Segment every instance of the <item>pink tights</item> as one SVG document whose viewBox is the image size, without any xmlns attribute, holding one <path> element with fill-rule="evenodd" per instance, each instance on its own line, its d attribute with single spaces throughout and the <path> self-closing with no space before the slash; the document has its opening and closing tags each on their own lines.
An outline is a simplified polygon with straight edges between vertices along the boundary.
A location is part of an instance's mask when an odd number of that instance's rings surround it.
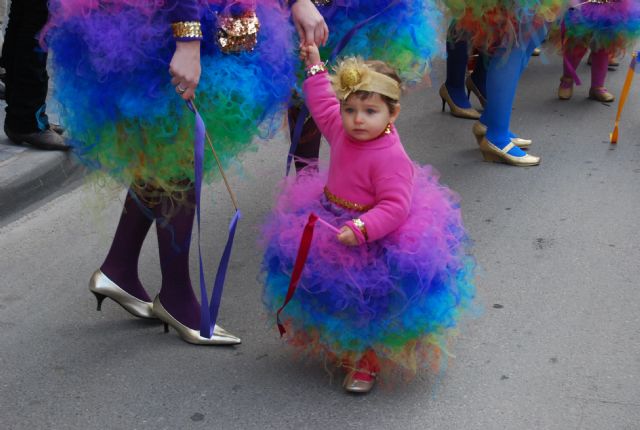
<svg viewBox="0 0 640 430">
<path fill-rule="evenodd" d="M 606 77 L 608 68 L 609 54 L 606 50 L 600 49 L 591 53 L 591 87 L 593 88 L 604 87 Z M 564 65 L 564 76 L 567 77 L 573 78 L 576 83 L 580 85 L 580 81 L 577 75 L 576 70 L 589 47 L 579 44 L 572 48 L 568 48 L 565 52 L 564 56 L 565 60 Z"/>
</svg>

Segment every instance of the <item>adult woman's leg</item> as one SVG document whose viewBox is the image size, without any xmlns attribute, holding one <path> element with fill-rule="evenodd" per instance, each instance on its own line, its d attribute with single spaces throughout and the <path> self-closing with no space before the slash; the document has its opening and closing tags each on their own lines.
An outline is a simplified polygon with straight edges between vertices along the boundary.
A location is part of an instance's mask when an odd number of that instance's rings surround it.
<svg viewBox="0 0 640 430">
<path fill-rule="evenodd" d="M 200 305 L 193 291 L 189 271 L 189 255 L 195 211 L 195 190 L 192 188 L 186 191 L 184 201 L 175 203 L 168 197 L 163 197 L 161 203 L 153 209 L 156 216 L 156 225 L 162 282 L 159 296 L 162 304 L 168 312 L 182 324 L 194 330 L 198 330 L 200 322 Z"/>
<path fill-rule="evenodd" d="M 537 165 L 540 161 L 539 157 L 529 155 L 516 146 L 511 140 L 509 129 L 512 108 L 519 79 L 530 54 L 527 49 L 519 49 L 515 47 L 507 51 L 500 51 L 490 58 L 487 73 L 487 105 L 480 121 L 487 126 L 486 136 L 482 139 L 480 148 L 486 161 L 499 161 L 514 165 L 523 166 Z"/>
<path fill-rule="evenodd" d="M 447 44 L 446 42 L 447 56 L 446 82 L 441 86 L 439 93 L 443 103 L 443 112 L 445 107 L 445 103 L 449 105 L 450 110 L 453 116 L 470 119 L 478 119 L 481 114 L 472 107 L 465 91 L 465 83 L 468 59 L 468 45 L 466 41 L 462 40 L 456 41 L 456 36 L 454 35 L 455 23 L 452 23 L 449 30 Z"/>
<path fill-rule="evenodd" d="M 134 192 L 131 187 L 127 194 L 118 226 L 116 230 L 112 244 L 106 258 L 100 268 L 102 272 L 121 288 L 130 294 L 144 301 L 151 302 L 150 298 L 144 289 L 138 277 L 138 264 L 140 252 L 144 241 L 153 221 L 153 213 Z"/>
<path fill-rule="evenodd" d="M 319 157 L 320 145 L 322 136 L 312 117 L 309 115 L 304 122 L 300 138 L 295 150 L 294 157 L 296 171 L 299 171 L 308 166 L 309 162 L 314 163 Z M 288 111 L 288 119 L 290 135 L 290 139 L 293 140 L 295 126 L 300 112 L 300 108 L 291 106 Z"/>
<path fill-rule="evenodd" d="M 164 197 L 159 205 L 154 208 L 155 213 L 162 280 L 161 289 L 159 294 L 154 301 L 154 313 L 165 323 L 165 327 L 172 326 L 178 333 L 182 339 L 190 343 L 213 345 L 231 345 L 241 343 L 240 339 L 232 335 L 216 325 L 210 338 L 202 337 L 199 332 L 200 326 L 200 305 L 193 291 L 189 271 L 189 253 L 196 206 L 195 188 L 186 189 L 184 200 L 176 204 L 170 197 Z"/>
<path fill-rule="evenodd" d="M 485 54 L 480 53 L 477 56 L 471 75 L 467 78 L 466 83 L 467 88 L 469 91 L 469 96 L 472 91 L 479 100 L 484 108 L 486 104 L 486 64 L 488 60 Z"/>
<path fill-rule="evenodd" d="M 98 301 L 98 310 L 100 310 L 102 301 L 107 297 L 111 298 L 135 316 L 146 318 L 154 318 L 151 301 L 140 281 L 138 275 L 138 264 L 140 252 L 144 241 L 153 221 L 153 214 L 131 187 L 128 192 L 112 244 L 105 260 L 98 271 L 93 274 L 88 287 L 95 295 Z"/>
</svg>

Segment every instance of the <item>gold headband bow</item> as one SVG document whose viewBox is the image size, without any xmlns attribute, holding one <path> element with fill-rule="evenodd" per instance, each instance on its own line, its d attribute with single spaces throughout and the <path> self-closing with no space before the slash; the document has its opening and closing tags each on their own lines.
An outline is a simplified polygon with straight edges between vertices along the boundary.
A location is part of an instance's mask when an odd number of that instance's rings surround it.
<svg viewBox="0 0 640 430">
<path fill-rule="evenodd" d="M 394 100 L 400 100 L 401 92 L 400 84 L 391 77 L 375 71 L 368 66 L 361 58 L 349 57 L 340 62 L 337 67 L 334 68 L 335 74 L 330 77 L 333 89 L 340 100 L 345 100 L 352 94 L 358 91 L 365 91 L 378 93 L 386 96 Z"/>
</svg>

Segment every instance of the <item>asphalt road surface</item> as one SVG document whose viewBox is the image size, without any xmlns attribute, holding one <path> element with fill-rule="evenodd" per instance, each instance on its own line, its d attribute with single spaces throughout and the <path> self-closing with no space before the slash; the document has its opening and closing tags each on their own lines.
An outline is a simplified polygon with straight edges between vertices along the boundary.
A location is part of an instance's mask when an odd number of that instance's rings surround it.
<svg viewBox="0 0 640 430">
<path fill-rule="evenodd" d="M 282 135 L 243 158 L 231 175 L 244 215 L 233 252 L 219 323 L 244 341 L 238 348 L 200 347 L 186 344 L 173 332 L 164 335 L 161 324 L 134 319 L 112 301 L 106 301 L 100 314 L 86 284 L 105 256 L 120 213 L 123 191 L 88 183 L 40 206 L 0 230 L 0 429 L 504 429 L 639 429 L 640 425 L 640 239 L 638 232 L 640 169 L 640 78 L 636 83 L 623 119 L 620 144 L 612 148 L 607 142 L 616 108 L 585 99 L 589 87 L 578 87 L 573 100 L 561 103 L 555 96 L 560 73 L 559 58 L 533 59 L 523 78 L 513 114 L 513 131 L 535 140 L 531 152 L 544 158 L 540 167 L 520 168 L 483 162 L 471 132 L 472 122 L 441 113 L 437 90 L 444 77 L 443 64 L 436 64 L 432 87 L 407 96 L 397 125 L 409 154 L 418 162 L 432 164 L 442 173 L 442 181 L 461 194 L 465 223 L 475 244 L 473 250 L 478 262 L 478 315 L 467 320 L 452 345 L 448 369 L 443 376 L 422 372 L 411 382 L 396 381 L 358 398 L 342 392 L 340 374 L 329 375 L 320 363 L 296 361 L 263 311 L 258 273 L 260 258 L 256 228 L 269 210 L 275 185 L 281 177 L 287 145 Z M 207 187 L 203 229 L 204 251 L 211 278 L 232 211 L 221 182 Z M 161 282 L 155 234 L 152 228 L 140 258 L 140 277 L 153 297 Z M 618 96 L 629 57 L 609 77 L 609 88 Z M 197 280 L 197 254 L 192 252 L 192 277 Z M 588 83 L 588 69 L 582 65 L 579 71 Z"/>
</svg>

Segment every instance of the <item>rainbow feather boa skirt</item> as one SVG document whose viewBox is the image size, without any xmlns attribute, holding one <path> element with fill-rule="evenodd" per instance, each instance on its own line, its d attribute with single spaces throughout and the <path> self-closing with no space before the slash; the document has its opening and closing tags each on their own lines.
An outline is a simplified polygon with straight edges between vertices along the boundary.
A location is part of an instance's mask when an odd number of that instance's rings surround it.
<svg viewBox="0 0 640 430">
<path fill-rule="evenodd" d="M 412 375 L 419 368 L 430 367 L 436 370 L 446 364 L 448 340 L 456 331 L 461 318 L 471 306 L 475 292 L 473 283 L 474 261 L 467 253 L 468 240 L 462 222 L 457 196 L 438 182 L 438 175 L 428 167 L 418 167 L 412 206 L 408 220 L 397 230 L 381 240 L 363 246 L 347 247 L 338 242 L 333 231 L 317 225 L 308 259 L 295 295 L 282 314 L 289 342 L 302 354 L 325 358 L 337 364 L 352 361 L 367 351 L 373 350 L 385 369 L 395 369 Z M 322 197 L 326 177 L 321 174 L 301 175 L 296 179 L 285 179 L 275 209 L 263 227 L 263 244 L 265 251 L 262 268 L 265 286 L 264 301 L 269 312 L 274 314 L 284 301 L 303 229 L 309 213 L 313 212 L 338 228 L 357 214 L 335 206 Z"/>
<path fill-rule="evenodd" d="M 52 0 L 50 7 L 50 19 L 42 38 L 52 52 L 54 95 L 61 109 L 60 115 L 69 132 L 74 150 L 83 162 L 93 169 L 104 172 L 126 184 L 138 182 L 155 185 L 169 194 L 193 179 L 193 117 L 170 83 L 169 65 L 175 46 L 164 1 L 118 0 Z M 196 103 L 224 164 L 249 147 L 254 136 L 268 136 L 282 124 L 278 114 L 286 101 L 294 81 L 292 33 L 288 12 L 270 0 L 257 0 L 256 11 L 262 25 L 254 51 L 230 55 L 222 53 L 215 42 L 217 14 L 226 12 L 221 1 L 201 1 L 204 38 L 201 49 L 202 73 L 197 93 Z M 205 169 L 210 172 L 213 164 L 211 155 L 207 154 Z"/>
</svg>

